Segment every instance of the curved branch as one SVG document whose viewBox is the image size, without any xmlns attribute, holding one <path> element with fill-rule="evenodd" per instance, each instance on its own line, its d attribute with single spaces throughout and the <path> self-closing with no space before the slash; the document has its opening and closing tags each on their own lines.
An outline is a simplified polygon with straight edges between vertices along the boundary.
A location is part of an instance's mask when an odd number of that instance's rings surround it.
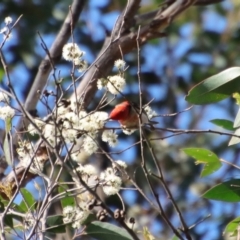
<svg viewBox="0 0 240 240">
<path fill-rule="evenodd" d="M 118 39 L 109 39 L 108 42 L 109 42 L 108 46 L 101 51 L 100 55 L 97 59 L 92 65 L 81 81 L 77 89 L 77 94 L 78 98 L 84 99 L 84 106 L 87 107 L 96 93 L 97 89 L 96 83 L 99 78 L 107 76 L 111 70 L 113 65 L 114 61 L 120 58 L 122 54 L 126 54 L 133 50 L 137 48 L 136 42 L 137 36 L 139 39 L 139 44 L 143 45 L 150 40 L 159 37 L 165 36 L 163 31 L 172 21 L 175 18 L 182 12 L 194 4 L 195 0 L 184 1 L 178 0 L 165 9 L 166 10 L 159 9 L 158 13 L 154 17 L 149 23 L 142 27 L 139 33 L 136 31 L 131 33 L 129 29 L 124 28 L 129 25 L 127 23 L 134 22 L 134 15 L 130 15 L 134 12 L 136 12 L 138 5 L 132 5 L 128 2 L 126 9 L 123 13 L 119 18 L 113 30 L 114 36 L 116 36 L 116 29 L 120 30 Z M 119 20 L 121 19 L 123 20 L 122 27 L 120 27 Z M 72 93 L 71 100 L 75 99 L 76 95 Z M 126 17 L 129 21 L 125 22 Z M 138 26 L 134 26 L 136 30 Z M 136 8 L 133 10 L 134 6 Z M 124 24 L 126 22 L 125 26 Z"/>
</svg>

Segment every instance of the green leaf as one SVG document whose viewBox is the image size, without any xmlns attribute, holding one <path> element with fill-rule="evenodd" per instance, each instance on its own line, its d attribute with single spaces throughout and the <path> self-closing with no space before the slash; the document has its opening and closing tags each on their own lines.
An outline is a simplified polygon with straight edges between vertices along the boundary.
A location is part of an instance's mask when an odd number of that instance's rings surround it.
<svg viewBox="0 0 240 240">
<path fill-rule="evenodd" d="M 23 199 L 19 206 L 23 211 L 23 212 L 27 212 L 30 210 L 28 209 L 32 209 L 36 203 L 36 202 L 33 196 L 32 195 L 27 189 L 23 188 L 20 191 L 23 197 Z"/>
<path fill-rule="evenodd" d="M 15 204 L 14 204 L 13 208 L 14 210 L 22 213 L 26 213 L 26 205 L 24 204 L 22 204 L 23 206 Z"/>
<path fill-rule="evenodd" d="M 196 159 L 196 164 L 205 164 L 201 173 L 201 177 L 204 177 L 209 175 L 216 171 L 221 167 L 221 163 L 218 157 L 212 152 L 206 149 L 198 148 L 184 148 L 186 149 L 182 149 L 186 154 Z"/>
<path fill-rule="evenodd" d="M 11 215 L 5 215 L 4 219 L 4 223 L 11 228 L 13 228 L 13 216 Z"/>
<path fill-rule="evenodd" d="M 236 90 L 236 89 L 240 89 L 240 82 L 238 78 L 240 75 L 240 67 L 233 67 L 225 70 L 217 74 L 212 76 L 201 82 L 192 88 L 189 92 L 185 99 L 190 103 L 200 105 L 218 102 L 230 96 L 237 91 Z"/>
<path fill-rule="evenodd" d="M 11 154 L 11 150 L 8 138 L 8 134 L 6 134 L 4 141 L 3 147 L 6 160 L 6 161 L 8 164 L 8 165 L 12 166 Z"/>
<path fill-rule="evenodd" d="M 11 228 L 15 229 L 20 227 L 22 225 L 18 223 L 16 224 L 15 225 L 13 224 L 17 222 L 15 221 L 21 222 L 19 223 L 23 223 L 24 219 L 24 217 L 20 216 L 17 214 L 9 214 L 5 215 L 4 219 L 4 223 Z"/>
<path fill-rule="evenodd" d="M 125 229 L 121 228 L 109 223 L 96 221 L 94 222 L 93 222 L 86 227 L 85 232 L 90 236 L 99 240 L 132 240 L 132 238 L 129 234 Z"/>
<path fill-rule="evenodd" d="M 0 203 L 0 213 L 4 212 L 4 208 L 5 210 L 4 205 L 4 204 L 1 198 Z"/>
<path fill-rule="evenodd" d="M 204 198 L 215 200 L 227 202 L 240 202 L 240 179 L 232 179 L 232 180 L 221 183 L 215 186 L 209 190 L 205 193 L 203 195 Z"/>
<path fill-rule="evenodd" d="M 90 213 L 87 218 L 83 221 L 81 225 L 88 225 L 92 222 L 95 221 L 97 221 L 96 214 Z"/>
<path fill-rule="evenodd" d="M 229 233 L 237 231 L 240 223 L 240 217 L 238 217 L 236 218 L 227 224 L 226 228 L 225 229 L 224 233 L 228 232 Z"/>
<path fill-rule="evenodd" d="M 9 133 L 11 129 L 11 127 L 12 119 L 8 117 L 5 119 L 5 129 L 6 133 Z"/>
<path fill-rule="evenodd" d="M 75 201 L 73 197 L 68 197 L 68 193 L 66 191 L 66 195 L 61 199 L 61 203 L 62 207 L 63 208 L 67 206 L 75 206 Z M 68 188 L 67 186 L 65 187 L 61 186 L 58 188 L 58 192 L 61 193 L 65 192 Z"/>
<path fill-rule="evenodd" d="M 5 157 L 8 164 L 9 165 L 11 166 L 12 164 L 11 154 L 11 150 L 9 142 L 9 136 L 8 132 L 9 133 L 11 129 L 11 118 L 7 117 L 5 120 L 5 131 L 6 133 L 3 146 L 4 150 Z"/>
<path fill-rule="evenodd" d="M 63 222 L 62 217 L 63 219 L 62 215 L 56 215 L 52 216 L 49 216 L 46 221 L 47 227 L 46 231 L 48 232 L 55 233 L 62 233 L 66 232 L 66 227 L 65 229 L 66 225 Z"/>
<path fill-rule="evenodd" d="M 229 120 L 223 119 L 214 119 L 210 121 L 212 123 L 227 130 L 233 131 L 234 130 L 235 130 L 233 126 L 233 122 Z"/>
<path fill-rule="evenodd" d="M 234 137 L 236 136 L 231 137 L 230 142 L 229 140 L 228 146 L 234 145 L 239 143 L 240 142 L 240 129 L 239 127 L 233 134 L 236 135 L 238 135 L 239 137 Z"/>
<path fill-rule="evenodd" d="M 149 240 L 155 240 L 155 238 L 149 230 L 148 227 L 144 226 L 146 227 L 143 227 L 143 235 L 144 239 Z"/>
<path fill-rule="evenodd" d="M 234 126 L 233 124 L 234 128 L 236 128 L 240 126 L 240 107 L 237 114 L 237 115 L 234 121 Z"/>
<path fill-rule="evenodd" d="M 234 92 L 232 96 L 235 100 L 236 98 L 236 104 L 239 105 L 240 105 L 240 95 L 237 91 L 235 94 Z"/>
<path fill-rule="evenodd" d="M 179 238 L 175 235 L 174 235 L 171 240 L 179 240 Z"/>
<path fill-rule="evenodd" d="M 4 68 L 0 68 L 0 83 L 3 83 L 3 78 L 4 80 L 5 73 L 3 69 Z"/>
</svg>

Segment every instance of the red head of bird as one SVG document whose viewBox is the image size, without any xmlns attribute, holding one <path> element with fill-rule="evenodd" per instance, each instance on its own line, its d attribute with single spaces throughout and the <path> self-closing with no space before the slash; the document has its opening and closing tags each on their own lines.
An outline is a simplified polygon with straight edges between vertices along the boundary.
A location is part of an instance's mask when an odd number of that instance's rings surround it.
<svg viewBox="0 0 240 240">
<path fill-rule="evenodd" d="M 115 106 L 115 107 L 110 114 L 110 119 L 119 121 L 120 124 L 125 127 L 138 127 L 139 125 L 138 112 L 139 110 L 131 105 L 128 101 L 125 101 L 121 103 Z M 146 123 L 149 122 L 147 115 L 143 112 L 142 115 L 142 123 Z"/>
</svg>

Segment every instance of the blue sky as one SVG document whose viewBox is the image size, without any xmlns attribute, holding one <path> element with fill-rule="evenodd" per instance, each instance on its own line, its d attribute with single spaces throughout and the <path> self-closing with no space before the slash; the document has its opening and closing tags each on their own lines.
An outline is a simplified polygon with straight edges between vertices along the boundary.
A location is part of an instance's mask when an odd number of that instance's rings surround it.
<svg viewBox="0 0 240 240">
<path fill-rule="evenodd" d="M 142 55 L 147 56 L 146 61 L 142 66 L 142 70 L 155 71 L 157 74 L 162 75 L 164 66 L 168 64 L 174 68 L 176 76 L 181 76 L 188 81 L 191 81 L 192 68 L 190 64 L 179 62 L 193 45 L 200 40 L 194 38 L 195 24 L 190 22 L 183 25 L 179 30 L 179 39 L 161 39 L 157 45 L 146 45 L 141 50 Z M 120 12 L 115 11 L 101 16 L 97 8 L 104 5 L 109 1 L 96 1 L 92 0 L 89 4 L 88 12 L 83 14 L 82 18 L 91 19 L 90 25 L 84 27 L 83 31 L 93 33 L 95 41 L 105 38 L 105 32 L 103 27 L 98 23 L 101 22 L 110 31 L 113 27 L 115 22 Z M 229 100 L 225 100 L 220 104 L 215 104 L 204 107 L 204 111 L 202 106 L 194 107 L 194 111 L 204 112 L 201 118 L 197 127 L 200 129 L 210 129 L 220 130 L 208 121 L 217 117 L 232 120 L 223 107 L 227 105 Z M 220 34 L 224 32 L 228 25 L 226 18 L 215 12 L 211 6 L 206 9 L 201 16 L 202 22 L 202 30 L 214 31 Z M 25 88 L 28 69 L 22 64 L 20 64 L 11 71 L 11 79 L 17 94 L 23 102 L 22 90 Z M 188 62 L 207 67 L 215 63 L 211 52 L 196 52 L 188 55 Z M 152 97 L 156 99 L 163 98 L 166 93 L 166 88 L 169 81 L 163 75 L 163 83 L 160 88 L 153 87 L 149 89 Z M 217 222 L 208 220 L 208 224 L 200 224 L 197 228 L 200 232 L 208 230 L 210 234 L 210 239 L 214 239 L 219 230 L 216 228 Z M 181 114 L 178 118 L 178 124 L 179 128 L 187 128 L 191 117 L 191 111 Z M 119 156 L 113 156 L 117 159 L 126 160 L 130 165 L 135 159 L 134 151 L 130 150 L 124 152 Z M 129 205 L 134 205 L 136 199 L 134 191 L 127 190 L 122 192 L 125 200 Z M 115 151 L 126 148 L 134 143 L 132 137 L 127 140 L 122 141 L 118 147 L 112 150 Z M 220 218 L 219 213 L 223 205 L 214 201 L 213 213 L 213 219 Z M 184 95 L 179 94 L 178 109 L 184 109 L 190 105 L 184 100 Z M 94 58 L 87 47 L 79 45 L 86 53 L 86 58 L 89 63 L 93 62 Z M 224 167 L 208 179 L 202 181 L 209 181 L 221 177 L 226 167 Z M 53 41 L 55 36 L 50 34 L 48 35 L 43 35 L 44 40 L 49 47 Z M 36 34 L 36 40 L 37 44 L 35 49 L 41 56 L 45 55 L 40 45 L 40 42 Z M 30 191 L 34 192 L 35 197 L 38 194 L 32 183 L 26 185 Z M 232 204 L 224 204 L 224 209 L 225 213 L 231 212 Z M 166 140 L 169 145 L 174 144 L 176 140 L 180 142 L 179 138 L 170 138 Z M 61 74 L 66 75 L 70 72 L 70 68 L 61 67 Z M 170 45 L 174 50 L 170 59 L 167 51 L 167 46 Z M 221 141 L 225 141 L 227 137 L 222 136 L 216 139 L 215 144 L 220 144 Z M 227 10 L 231 10 L 231 3 L 227 0 L 223 5 Z M 230 149 L 223 157 L 230 161 L 232 157 Z M 199 197 L 189 192 L 188 196 L 190 201 Z M 155 233 L 162 227 L 157 224 L 152 227 Z M 9 46 L 15 42 L 13 31 L 13 39 L 6 44 Z M 12 56 L 6 52 L 6 60 L 9 61 Z M 138 85 L 133 87 L 133 92 L 138 92 Z M 136 69 L 128 69 L 131 73 L 136 74 Z M 37 107 L 43 113 L 41 103 Z M 15 202 L 20 202 L 21 197 L 17 197 Z M 160 112 L 160 114 L 169 113 L 167 108 L 165 112 Z M 13 124 L 18 123 L 16 117 Z M 38 177 L 35 181 L 41 183 Z M 53 86 L 49 86 L 48 89 L 53 89 Z M 129 92 L 129 88 L 124 91 Z"/>
</svg>

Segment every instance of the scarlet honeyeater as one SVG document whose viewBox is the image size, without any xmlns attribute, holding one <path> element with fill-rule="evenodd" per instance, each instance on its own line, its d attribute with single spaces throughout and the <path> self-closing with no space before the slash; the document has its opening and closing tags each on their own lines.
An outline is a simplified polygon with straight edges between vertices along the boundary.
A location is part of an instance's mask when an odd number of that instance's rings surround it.
<svg viewBox="0 0 240 240">
<path fill-rule="evenodd" d="M 115 106 L 115 108 L 111 111 L 110 115 L 110 119 L 119 121 L 119 122 L 123 127 L 130 128 L 138 127 L 139 125 L 139 113 L 140 111 L 138 107 L 134 105 L 129 103 L 128 101 L 125 101 Z M 147 124 L 151 125 L 156 123 L 151 121 L 150 121 L 145 111 L 142 111 L 141 118 L 141 123 L 143 124 Z"/>
</svg>

